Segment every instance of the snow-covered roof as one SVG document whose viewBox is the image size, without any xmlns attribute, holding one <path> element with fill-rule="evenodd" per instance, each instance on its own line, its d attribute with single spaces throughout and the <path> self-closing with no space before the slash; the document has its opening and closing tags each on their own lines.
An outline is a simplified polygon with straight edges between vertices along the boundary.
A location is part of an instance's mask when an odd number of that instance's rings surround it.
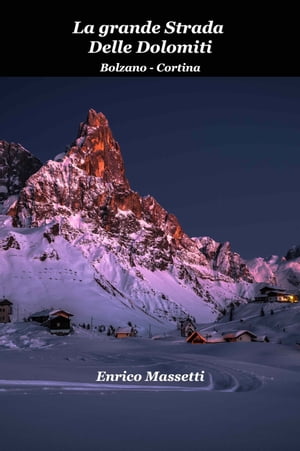
<svg viewBox="0 0 300 451">
<path fill-rule="evenodd" d="M 74 315 L 62 309 L 57 309 L 53 310 L 49 309 L 44 309 L 44 310 L 33 313 L 29 318 L 47 317 L 51 317 L 52 318 L 59 315 L 67 317 L 73 316 Z"/>
<path fill-rule="evenodd" d="M 10 300 L 4 299 L 1 301 L 0 300 L 0 305 L 12 305 L 12 302 L 8 301 Z"/>
<path fill-rule="evenodd" d="M 227 333 L 223 335 L 224 339 L 229 338 L 237 338 L 244 334 L 248 334 L 253 337 L 255 337 L 257 336 L 253 333 L 247 330 L 239 330 L 239 331 L 228 333 Z"/>
<path fill-rule="evenodd" d="M 187 343 L 191 342 L 198 337 L 199 338 L 203 340 L 205 343 L 207 340 L 202 334 L 197 331 L 194 331 L 192 334 L 187 337 L 186 341 Z"/>
<path fill-rule="evenodd" d="M 45 316 L 49 316 L 51 310 L 50 309 L 46 309 L 38 312 L 36 312 L 30 315 L 30 318 L 39 317 Z"/>
<path fill-rule="evenodd" d="M 56 309 L 54 310 L 53 310 L 49 312 L 49 316 L 53 317 L 61 315 L 63 316 L 67 316 L 69 317 L 71 316 L 75 316 L 69 312 L 66 311 L 62 309 Z"/>
<path fill-rule="evenodd" d="M 283 289 L 277 287 L 265 286 L 260 289 L 261 294 L 262 293 L 267 292 L 279 292 L 284 293 L 287 292 Z"/>
</svg>

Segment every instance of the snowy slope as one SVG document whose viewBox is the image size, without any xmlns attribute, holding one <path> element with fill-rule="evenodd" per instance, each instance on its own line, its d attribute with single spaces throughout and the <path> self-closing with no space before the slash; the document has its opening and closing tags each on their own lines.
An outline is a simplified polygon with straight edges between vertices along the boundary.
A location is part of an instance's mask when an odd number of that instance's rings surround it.
<svg viewBox="0 0 300 451">
<path fill-rule="evenodd" d="M 251 303 L 235 306 L 231 314 L 231 321 L 229 311 L 217 322 L 203 327 L 207 331 L 217 331 L 218 334 L 241 330 L 248 330 L 254 333 L 258 336 L 267 336 L 270 342 L 296 346 L 294 345 L 300 342 L 300 304 L 286 304 L 277 302 L 271 303 L 249 302 Z"/>
<path fill-rule="evenodd" d="M 0 227 L 0 251 L 2 294 L 13 301 L 15 314 L 20 318 L 45 307 L 59 307 L 67 309 L 74 313 L 77 321 L 86 322 L 92 317 L 97 322 L 116 325 L 130 321 L 147 330 L 150 324 L 165 327 L 183 317 L 190 315 L 200 322 L 210 321 L 218 315 L 220 309 L 233 300 L 245 301 L 254 294 L 253 278 L 240 256 L 231 251 L 229 243 L 218 243 L 209 238 L 191 238 L 184 233 L 176 217 L 168 212 L 151 196 L 142 197 L 131 189 L 125 174 L 124 164 L 119 145 L 114 139 L 104 114 L 90 110 L 86 121 L 80 125 L 79 134 L 66 154 L 49 161 L 32 175 L 16 197 L 6 199 L 6 211 L 10 218 L 2 216 Z"/>
<path fill-rule="evenodd" d="M 296 253 L 292 252 L 293 249 L 290 249 L 285 257 L 281 257 L 274 255 L 268 258 L 258 258 L 248 261 L 247 265 L 256 282 L 264 282 L 268 284 L 280 287 L 298 293 L 300 290 L 300 256 Z"/>
<path fill-rule="evenodd" d="M 21 319 L 40 309 L 62 307 L 74 313 L 74 322 L 90 322 L 92 316 L 94 324 L 115 325 L 125 324 L 129 321 L 138 325 L 141 333 L 146 333 L 150 325 L 159 331 L 176 324 L 177 319 L 189 315 L 194 316 L 198 322 L 206 322 L 214 319 L 218 313 L 218 308 L 224 306 L 224 295 L 228 301 L 237 298 L 243 300 L 253 288 L 253 284 L 242 282 L 235 284 L 226 276 L 219 275 L 220 280 L 216 281 L 218 274 L 213 274 L 210 269 L 200 266 L 192 268 L 192 275 L 196 279 L 191 281 L 190 275 L 179 278 L 176 265 L 167 271 L 158 270 L 152 271 L 140 265 L 131 266 L 125 258 L 121 258 L 112 250 L 115 245 L 120 251 L 120 246 L 113 240 L 109 240 L 110 252 L 102 238 L 87 232 L 77 235 L 72 242 L 59 235 L 55 236 L 52 232 L 53 228 L 50 224 L 34 228 L 15 228 L 11 226 L 11 218 L 2 215 L 0 234 L 0 257 L 1 271 L 0 276 L 2 295 L 14 301 L 14 319 Z M 193 288 L 197 282 L 203 294 L 202 299 Z M 205 297 L 209 298 L 204 302 Z"/>
<path fill-rule="evenodd" d="M 0 412 L 1 432 L 1 447 L 7 451 L 38 450 L 50 451 L 57 449 L 68 451 L 91 451 L 98 448 L 105 450 L 115 449 L 156 451 L 191 449 L 246 451 L 256 450 L 279 451 L 286 448 L 290 451 L 297 451 L 299 447 L 298 428 L 298 416 L 300 391 L 299 374 L 299 350 L 296 346 L 273 343 L 223 343 L 211 345 L 188 345 L 182 337 L 166 337 L 159 340 L 138 337 L 126 340 L 118 340 L 112 337 L 76 329 L 74 334 L 65 337 L 51 336 L 42 327 L 26 323 L 0 325 L 0 398 L 2 405 Z M 145 382 L 147 371 L 165 374 L 186 374 L 204 371 L 204 382 Z M 109 374 L 142 374 L 142 382 L 96 382 L 98 371 L 104 371 Z"/>
<path fill-rule="evenodd" d="M 14 301 L 14 319 L 28 317 L 32 312 L 49 307 L 60 307 L 69 310 L 75 315 L 74 321 L 83 322 L 90 322 L 92 316 L 94 324 L 114 325 L 127 324 L 128 320 L 140 327 L 142 331 L 148 329 L 149 325 L 159 330 L 163 329 L 171 322 L 175 323 L 177 318 L 187 314 L 185 308 L 173 299 L 174 289 L 169 285 L 167 276 L 164 284 L 164 274 L 160 274 L 159 283 L 155 284 L 152 280 L 145 280 L 138 268 L 123 268 L 105 248 L 97 247 L 97 261 L 85 257 L 82 246 L 74 246 L 61 236 L 56 236 L 54 242 L 48 243 L 47 226 L 31 229 L 22 228 L 16 229 L 10 226 L 11 219 L 2 216 L 2 226 L 0 230 L 0 257 L 1 271 L 0 276 L 2 295 Z M 213 319 L 213 314 L 206 304 L 200 303 L 194 312 L 204 320 Z M 181 300 L 189 296 L 194 303 L 196 296 L 190 288 L 177 285 L 177 299 Z"/>
</svg>

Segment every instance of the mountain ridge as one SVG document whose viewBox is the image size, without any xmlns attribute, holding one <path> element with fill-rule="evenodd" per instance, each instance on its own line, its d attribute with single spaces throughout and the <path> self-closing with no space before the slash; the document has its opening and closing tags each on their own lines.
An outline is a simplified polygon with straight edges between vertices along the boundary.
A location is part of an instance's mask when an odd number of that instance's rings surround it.
<svg viewBox="0 0 300 451">
<path fill-rule="evenodd" d="M 150 195 L 143 197 L 131 189 L 125 174 L 125 168 L 119 144 L 115 141 L 105 115 L 89 109 L 86 121 L 80 124 L 78 134 L 65 155 L 60 157 L 58 161 L 50 160 L 28 178 L 25 185 L 8 210 L 11 222 L 7 216 L 2 218 L 2 234 L 8 236 L 15 247 L 7 248 L 7 241 L 1 252 L 23 253 L 28 266 L 33 263 L 29 248 L 39 249 L 37 259 L 41 268 L 49 261 L 58 267 L 63 259 L 65 267 L 74 263 L 69 261 L 68 253 L 74 250 L 82 264 L 90 268 L 93 288 L 101 298 L 105 297 L 117 299 L 122 308 L 136 311 L 143 322 L 147 316 L 158 321 L 176 321 L 178 317 L 192 315 L 199 321 L 216 317 L 220 309 L 233 300 L 245 302 L 256 293 L 255 271 L 249 269 L 246 263 L 239 255 L 231 250 L 230 243 L 219 243 L 208 237 L 191 238 L 183 230 L 177 218 L 166 210 Z M 18 243 L 25 237 L 40 236 L 33 245 Z M 103 312 L 95 300 L 93 307 L 93 312 Z M 64 301 L 71 310 L 70 293 Z M 85 279 L 81 278 L 81 289 L 84 297 Z M 57 291 L 62 290 L 63 279 L 57 283 Z M 13 258 L 17 270 L 17 259 Z M 55 298 L 55 288 L 51 296 Z"/>
</svg>

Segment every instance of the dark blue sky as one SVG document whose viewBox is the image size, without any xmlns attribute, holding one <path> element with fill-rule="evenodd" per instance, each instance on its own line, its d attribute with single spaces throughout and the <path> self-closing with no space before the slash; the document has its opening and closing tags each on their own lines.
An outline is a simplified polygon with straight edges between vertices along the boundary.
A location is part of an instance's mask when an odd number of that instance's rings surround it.
<svg viewBox="0 0 300 451">
<path fill-rule="evenodd" d="M 300 78 L 218 77 L 205 78 L 199 77 L 130 78 L 124 77 L 61 77 L 43 78 L 1 77 L 0 82 L 0 139 L 20 143 L 43 161 L 51 158 L 72 142 L 77 133 L 79 122 L 85 120 L 88 109 L 93 108 L 104 113 L 109 120 L 115 139 L 119 142 L 125 163 L 127 176 L 133 189 L 144 195 L 151 194 L 169 211 L 177 216 L 185 231 L 192 236 L 210 236 L 219 241 L 231 241 L 233 249 L 246 258 L 275 254 L 284 255 L 289 247 L 300 242 L 299 178 L 300 154 Z"/>
</svg>

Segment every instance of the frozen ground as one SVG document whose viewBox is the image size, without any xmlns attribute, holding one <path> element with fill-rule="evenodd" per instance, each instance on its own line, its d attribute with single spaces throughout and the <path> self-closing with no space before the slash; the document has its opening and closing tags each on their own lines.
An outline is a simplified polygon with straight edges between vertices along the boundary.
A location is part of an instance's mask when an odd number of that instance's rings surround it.
<svg viewBox="0 0 300 451">
<path fill-rule="evenodd" d="M 295 344 L 261 343 L 228 343 L 209 345 L 188 345 L 175 333 L 155 340 L 147 338 L 132 338 L 121 340 L 78 329 L 72 335 L 65 337 L 50 336 L 46 331 L 33 324 L 19 323 L 0 326 L 0 400 L 1 450 L 7 451 L 40 450 L 46 451 L 109 450 L 203 450 L 207 451 L 230 450 L 275 451 L 285 449 L 291 451 L 300 449 L 298 435 L 300 383 L 300 351 Z M 170 382 L 104 383 L 96 382 L 98 371 L 121 374 L 124 370 L 145 375 L 148 371 L 166 373 L 187 373 L 205 370 L 205 382 Z"/>
</svg>

